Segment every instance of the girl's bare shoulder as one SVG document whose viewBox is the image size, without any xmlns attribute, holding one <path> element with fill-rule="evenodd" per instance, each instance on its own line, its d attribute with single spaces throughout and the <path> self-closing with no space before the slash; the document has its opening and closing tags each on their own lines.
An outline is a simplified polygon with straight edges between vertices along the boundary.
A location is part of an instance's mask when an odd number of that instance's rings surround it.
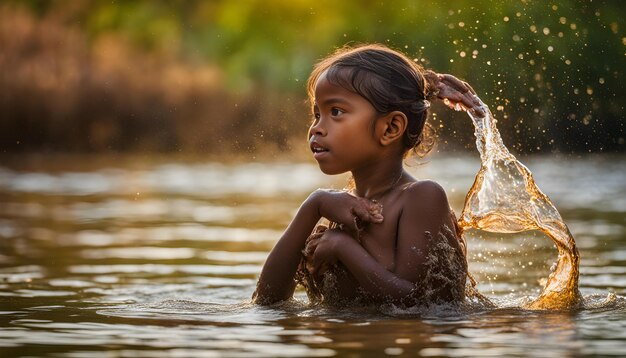
<svg viewBox="0 0 626 358">
<path fill-rule="evenodd" d="M 427 209 L 430 211 L 441 209 L 448 210 L 449 205 L 446 193 L 443 187 L 438 183 L 432 180 L 418 180 L 406 184 L 402 189 L 402 199 L 405 209 L 414 210 Z"/>
</svg>

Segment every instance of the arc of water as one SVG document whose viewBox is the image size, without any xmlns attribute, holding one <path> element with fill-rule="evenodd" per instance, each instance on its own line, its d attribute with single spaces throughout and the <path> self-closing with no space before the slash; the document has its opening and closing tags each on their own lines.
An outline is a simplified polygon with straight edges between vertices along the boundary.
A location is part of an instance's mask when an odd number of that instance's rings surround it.
<svg viewBox="0 0 626 358">
<path fill-rule="evenodd" d="M 533 179 L 531 171 L 511 154 L 503 143 L 496 126 L 496 121 L 486 105 L 480 102 L 486 116 L 480 118 L 469 111 L 467 112 L 474 123 L 477 148 L 480 154 L 481 165 L 474 182 L 466 197 L 464 207 L 459 223 L 462 228 L 472 228 L 499 233 L 511 233 L 532 230 L 540 230 L 552 239 L 558 250 L 558 257 L 555 269 L 549 276 L 541 294 L 527 306 L 532 309 L 560 309 L 576 307 L 580 302 L 580 294 L 578 288 L 578 267 L 580 258 L 574 239 L 559 213 L 548 197 L 538 187 Z"/>
</svg>

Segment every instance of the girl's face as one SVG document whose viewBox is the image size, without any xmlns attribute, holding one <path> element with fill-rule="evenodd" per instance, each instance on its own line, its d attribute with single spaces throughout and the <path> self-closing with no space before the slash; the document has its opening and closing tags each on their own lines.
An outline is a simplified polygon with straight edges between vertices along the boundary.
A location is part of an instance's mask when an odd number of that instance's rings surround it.
<svg viewBox="0 0 626 358">
<path fill-rule="evenodd" d="M 328 81 L 324 72 L 319 78 L 315 87 L 314 120 L 309 130 L 309 143 L 314 156 L 323 172 L 327 174 L 338 174 L 358 169 L 368 164 L 380 150 L 380 145 L 376 140 L 372 129 L 377 113 L 372 105 L 363 97 L 342 87 L 333 84 Z"/>
</svg>

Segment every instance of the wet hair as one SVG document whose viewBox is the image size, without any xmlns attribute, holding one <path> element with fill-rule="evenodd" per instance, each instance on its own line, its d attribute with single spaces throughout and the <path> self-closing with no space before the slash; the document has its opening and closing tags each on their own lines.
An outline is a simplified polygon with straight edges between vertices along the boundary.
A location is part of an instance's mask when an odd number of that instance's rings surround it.
<svg viewBox="0 0 626 358">
<path fill-rule="evenodd" d="M 318 80 L 322 74 L 326 72 L 326 79 L 331 83 L 361 96 L 371 103 L 379 116 L 398 111 L 404 113 L 408 120 L 408 125 L 403 137 L 403 142 L 406 154 L 410 150 L 421 157 L 427 154 L 432 148 L 434 144 L 434 130 L 426 121 L 428 116 L 429 100 L 432 86 L 428 85 L 424 76 L 425 70 L 419 65 L 408 58 L 403 54 L 382 45 L 371 44 L 354 47 L 344 47 L 317 63 L 308 79 L 307 85 L 309 102 L 313 108 L 315 100 L 315 88 Z"/>
</svg>

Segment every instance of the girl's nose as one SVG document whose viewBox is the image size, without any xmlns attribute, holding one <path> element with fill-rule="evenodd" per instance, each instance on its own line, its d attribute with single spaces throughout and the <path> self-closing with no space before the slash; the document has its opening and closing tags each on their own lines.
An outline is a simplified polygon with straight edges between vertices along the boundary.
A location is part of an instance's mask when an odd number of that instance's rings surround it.
<svg viewBox="0 0 626 358">
<path fill-rule="evenodd" d="M 309 137 L 314 135 L 323 136 L 326 134 L 326 130 L 324 128 L 321 124 L 321 119 L 317 119 L 311 126 L 309 130 Z"/>
</svg>

